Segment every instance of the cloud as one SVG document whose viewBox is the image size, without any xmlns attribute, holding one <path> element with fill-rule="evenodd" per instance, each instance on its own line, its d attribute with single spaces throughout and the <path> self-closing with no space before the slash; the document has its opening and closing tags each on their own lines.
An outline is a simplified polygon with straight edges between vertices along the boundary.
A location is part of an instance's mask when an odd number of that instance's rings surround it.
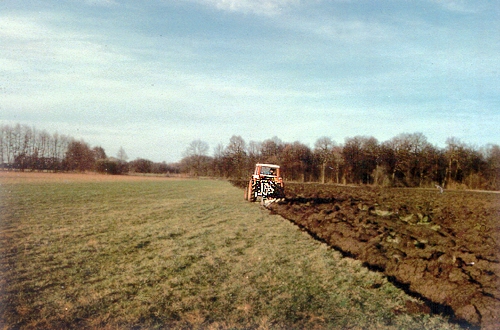
<svg viewBox="0 0 500 330">
<path fill-rule="evenodd" d="M 306 19 L 298 18 L 288 24 L 289 28 L 325 39 L 333 41 L 342 42 L 352 44 L 357 44 L 365 42 L 370 42 L 370 43 L 390 40 L 397 34 L 390 25 L 380 22 L 354 18 L 332 17 L 328 16 L 320 19 Z"/>
<path fill-rule="evenodd" d="M 117 54 L 111 54 L 99 40 L 102 39 L 98 36 L 70 28 L 60 28 L 53 26 L 52 21 L 58 19 L 53 17 L 41 17 L 45 15 L 33 14 L 24 16 L 14 16 L 6 17 L 0 21 L 0 39 L 5 46 L 4 51 L 1 56 L 8 59 L 24 64 L 25 68 L 29 68 L 34 69 L 39 67 L 37 62 L 43 62 L 44 66 L 50 64 L 51 69 L 55 66 L 60 69 L 64 66 L 87 63 L 92 65 L 122 58 Z M 106 60 L 102 57 L 108 53 Z"/>
<path fill-rule="evenodd" d="M 93 6 L 110 7 L 118 5 L 118 3 L 114 0 L 85 0 L 84 2 L 89 5 Z"/>
<path fill-rule="evenodd" d="M 189 123 L 201 119 L 214 123 L 224 121 L 232 106 L 245 109 L 242 113 L 253 113 L 244 102 L 254 98 L 258 100 L 274 98 L 285 98 L 292 95 L 288 90 L 272 90 L 255 82 L 251 84 L 238 74 L 231 72 L 215 76 L 195 68 L 187 69 L 173 57 L 185 58 L 182 54 L 191 52 L 182 45 L 175 46 L 178 40 L 168 46 L 172 53 L 167 53 L 166 61 L 144 60 L 141 54 L 117 44 L 108 43 L 103 35 L 93 35 L 91 31 L 79 31 L 73 26 L 59 28 L 34 14 L 12 18 L 0 22 L 1 31 L 0 42 L 7 46 L 0 56 L 0 71 L 8 73 L 9 84 L 0 84 L 2 96 L 3 118 L 9 117 L 28 120 L 37 118 L 63 123 L 79 122 L 94 125 L 106 122 L 120 122 L 143 121 L 148 123 L 163 118 L 179 122 L 184 121 Z M 127 37 L 134 40 L 137 36 Z M 168 59 L 172 54 L 172 62 Z"/>
<path fill-rule="evenodd" d="M 32 21 L 32 19 L 28 17 L 16 16 L 3 16 L 0 22 L 0 38 L 5 39 L 10 42 L 15 41 L 19 42 L 23 41 L 27 41 L 38 40 L 47 36 L 50 35 L 50 31 L 36 22 Z"/>
<path fill-rule="evenodd" d="M 481 3 L 476 1 L 466 0 L 430 0 L 439 5 L 443 8 L 447 10 L 452 12 L 463 13 L 475 13 L 479 11 L 481 7 Z"/>
<path fill-rule="evenodd" d="M 198 3 L 214 7 L 220 10 L 232 12 L 250 13 L 254 14 L 271 16 L 280 13 L 282 10 L 299 4 L 301 0 L 187 0 L 190 1 L 194 1 Z"/>
</svg>

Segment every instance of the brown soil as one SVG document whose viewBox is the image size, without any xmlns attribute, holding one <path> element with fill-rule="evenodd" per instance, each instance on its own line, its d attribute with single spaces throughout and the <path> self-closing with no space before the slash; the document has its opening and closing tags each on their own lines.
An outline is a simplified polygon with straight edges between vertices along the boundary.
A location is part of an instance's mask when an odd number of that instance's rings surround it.
<svg viewBox="0 0 500 330">
<path fill-rule="evenodd" d="M 499 258 L 500 226 L 500 194 L 494 193 L 462 191 L 446 191 L 442 194 L 437 190 L 411 189 L 385 189 L 312 184 L 287 184 L 286 189 L 286 200 L 271 204 L 269 208 L 308 231 L 314 236 L 346 254 L 361 260 L 369 267 L 384 272 L 390 279 L 431 302 L 434 311 L 447 309 L 459 320 L 464 320 L 485 329 L 500 329 L 500 262 Z"/>
</svg>

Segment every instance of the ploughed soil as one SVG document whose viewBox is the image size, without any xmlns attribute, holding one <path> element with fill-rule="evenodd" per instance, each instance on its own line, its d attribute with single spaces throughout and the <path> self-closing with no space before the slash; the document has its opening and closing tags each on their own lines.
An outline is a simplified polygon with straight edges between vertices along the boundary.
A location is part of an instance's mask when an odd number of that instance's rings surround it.
<svg viewBox="0 0 500 330">
<path fill-rule="evenodd" d="M 500 194 L 492 192 L 452 191 L 445 190 L 442 194 L 439 190 L 359 187 L 315 184 L 296 184 L 290 183 L 285 186 L 286 198 L 279 202 L 272 203 L 268 208 L 293 222 L 319 239 L 345 254 L 363 261 L 366 266 L 383 272 L 397 284 L 429 301 L 434 309 L 449 312 L 459 321 L 463 320 L 485 329 L 500 329 Z"/>
</svg>

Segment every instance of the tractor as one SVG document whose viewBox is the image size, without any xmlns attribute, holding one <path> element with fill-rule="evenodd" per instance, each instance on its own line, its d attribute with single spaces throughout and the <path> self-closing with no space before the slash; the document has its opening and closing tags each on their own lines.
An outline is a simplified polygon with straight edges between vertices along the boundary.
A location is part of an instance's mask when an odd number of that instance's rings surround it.
<svg viewBox="0 0 500 330">
<path fill-rule="evenodd" d="M 284 185 L 283 180 L 280 174 L 280 166 L 272 164 L 263 164 L 259 163 L 255 165 L 255 169 L 253 174 L 249 181 L 247 188 L 245 190 L 245 199 L 251 202 L 256 201 L 260 196 L 262 205 L 268 204 L 278 199 L 284 198 Z"/>
</svg>

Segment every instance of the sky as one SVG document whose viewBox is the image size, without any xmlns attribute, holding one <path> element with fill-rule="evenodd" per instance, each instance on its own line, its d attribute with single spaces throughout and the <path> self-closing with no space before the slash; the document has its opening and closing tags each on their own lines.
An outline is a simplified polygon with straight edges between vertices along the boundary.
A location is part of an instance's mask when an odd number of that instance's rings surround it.
<svg viewBox="0 0 500 330">
<path fill-rule="evenodd" d="M 122 146 L 130 160 L 144 158 L 157 162 L 179 162 L 191 141 L 202 140 L 209 145 L 211 155 L 218 145 L 227 145 L 232 135 L 241 136 L 247 143 L 277 137 L 285 142 L 299 141 L 313 147 L 316 140 L 326 135 L 341 145 L 349 136 L 372 136 L 382 143 L 402 133 L 422 132 L 431 144 L 444 148 L 447 137 L 454 137 L 470 145 L 500 144 L 500 6 L 498 1 L 440 0 L 162 0 L 136 1 L 104 0 L 0 0 L 0 124 L 27 124 L 39 130 L 68 135 L 94 146 L 102 146 L 109 156 L 116 156 Z"/>
</svg>

